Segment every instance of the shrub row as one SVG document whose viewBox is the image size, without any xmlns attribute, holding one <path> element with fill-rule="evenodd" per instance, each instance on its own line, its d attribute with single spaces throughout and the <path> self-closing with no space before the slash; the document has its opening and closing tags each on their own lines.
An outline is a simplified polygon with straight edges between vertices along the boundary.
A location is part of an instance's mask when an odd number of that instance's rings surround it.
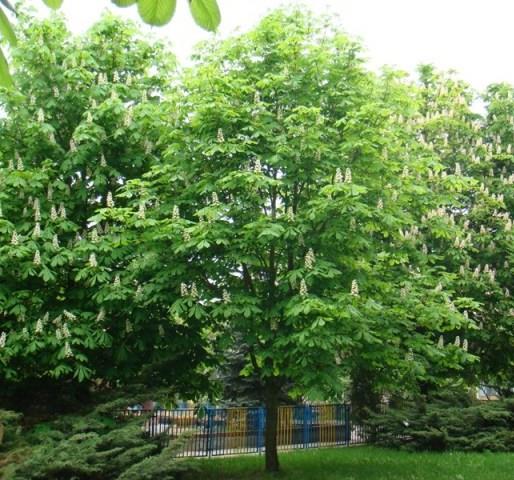
<svg viewBox="0 0 514 480">
<path fill-rule="evenodd" d="M 381 413 L 372 413 L 366 423 L 371 432 L 371 440 L 378 445 L 413 450 L 421 450 L 442 451 L 446 450 L 507 452 L 514 451 L 514 400 L 480 402 L 474 401 L 467 395 L 446 392 L 435 396 L 423 397 L 393 405 Z"/>
</svg>

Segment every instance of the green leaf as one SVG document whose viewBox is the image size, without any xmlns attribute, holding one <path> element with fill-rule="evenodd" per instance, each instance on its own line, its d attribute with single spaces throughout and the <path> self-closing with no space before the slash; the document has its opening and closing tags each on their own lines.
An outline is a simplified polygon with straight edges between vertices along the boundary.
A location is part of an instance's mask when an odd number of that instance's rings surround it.
<svg viewBox="0 0 514 480">
<path fill-rule="evenodd" d="M 176 0 L 138 0 L 138 8 L 141 18 L 148 24 L 156 26 L 162 26 L 166 24 L 170 21 L 174 14 L 176 6 Z"/>
<path fill-rule="evenodd" d="M 216 0 L 189 0 L 190 9 L 193 17 L 196 23 L 203 28 L 209 31 L 215 31 L 221 22 L 221 14 Z"/>
<path fill-rule="evenodd" d="M 12 45 L 16 45 L 17 42 L 16 37 L 9 20 L 2 9 L 0 9 L 0 34 Z"/>
<path fill-rule="evenodd" d="M 112 2 L 113 3 L 119 7 L 127 7 L 132 5 L 136 3 L 138 1 L 136 0 L 111 0 Z"/>
<path fill-rule="evenodd" d="M 60 8 L 63 2 L 63 0 L 43 0 L 45 4 L 49 7 L 53 9 L 57 9 Z"/>
<path fill-rule="evenodd" d="M 10 74 L 8 64 L 2 50 L 0 48 L 0 86 L 2 86 L 8 88 L 12 87 L 13 83 L 12 78 Z"/>
</svg>

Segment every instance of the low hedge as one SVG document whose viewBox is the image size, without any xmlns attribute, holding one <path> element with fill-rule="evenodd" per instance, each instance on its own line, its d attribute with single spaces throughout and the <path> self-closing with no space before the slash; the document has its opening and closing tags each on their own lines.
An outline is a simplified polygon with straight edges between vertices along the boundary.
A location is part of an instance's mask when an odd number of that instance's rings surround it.
<svg viewBox="0 0 514 480">
<path fill-rule="evenodd" d="M 411 401 L 404 401 L 391 406 L 381 413 L 371 413 L 366 423 L 371 434 L 370 440 L 378 445 L 413 450 L 443 451 L 448 450 L 475 451 L 514 452 L 514 400 L 480 402 L 472 400 L 468 394 L 455 394 L 455 392 L 444 392 L 426 397 L 420 397 Z"/>
</svg>

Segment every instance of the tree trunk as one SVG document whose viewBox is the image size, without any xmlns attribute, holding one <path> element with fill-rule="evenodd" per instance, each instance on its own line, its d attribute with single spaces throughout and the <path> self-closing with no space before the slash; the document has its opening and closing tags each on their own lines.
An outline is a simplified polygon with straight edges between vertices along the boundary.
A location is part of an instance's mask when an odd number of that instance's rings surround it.
<svg viewBox="0 0 514 480">
<path fill-rule="evenodd" d="M 265 450 L 265 468 L 267 472 L 279 472 L 279 464 L 277 448 L 277 436 L 278 414 L 278 396 L 279 389 L 273 385 L 266 388 L 265 402 L 266 412 Z"/>
<path fill-rule="evenodd" d="M 352 377 L 351 392 L 352 417 L 362 421 L 367 419 L 369 415 L 368 409 L 373 412 L 377 410 L 381 400 L 381 395 L 373 388 L 380 382 L 377 382 L 377 372 L 369 368 L 365 365 L 362 364 L 353 369 L 351 376 Z"/>
</svg>

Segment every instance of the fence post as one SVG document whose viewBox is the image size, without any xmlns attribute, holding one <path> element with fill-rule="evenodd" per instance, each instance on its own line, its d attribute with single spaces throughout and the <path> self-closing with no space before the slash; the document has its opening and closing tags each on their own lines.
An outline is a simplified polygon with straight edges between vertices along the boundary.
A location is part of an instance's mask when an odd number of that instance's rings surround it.
<svg viewBox="0 0 514 480">
<path fill-rule="evenodd" d="M 350 405 L 346 404 L 345 405 L 345 432 L 346 442 L 347 446 L 349 446 L 351 442 L 351 409 Z"/>
<path fill-rule="evenodd" d="M 207 407 L 206 409 L 207 423 L 207 456 L 209 457 L 211 456 L 212 444 L 212 436 L 213 414 L 212 416 L 213 409 L 210 408 L 212 407 Z"/>
<path fill-rule="evenodd" d="M 262 453 L 264 447 L 264 443 L 265 417 L 265 408 L 261 406 L 257 408 L 257 452 Z"/>
<path fill-rule="evenodd" d="M 303 405 L 303 448 L 307 448 L 308 438 L 308 407 L 307 405 Z"/>
</svg>

